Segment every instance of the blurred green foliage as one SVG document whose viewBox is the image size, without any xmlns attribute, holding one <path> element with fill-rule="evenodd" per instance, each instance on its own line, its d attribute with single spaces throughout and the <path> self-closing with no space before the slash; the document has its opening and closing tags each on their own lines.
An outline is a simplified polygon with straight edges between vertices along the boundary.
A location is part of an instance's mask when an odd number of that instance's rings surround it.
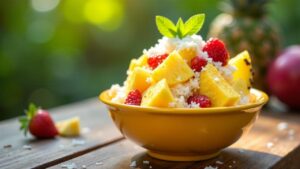
<svg viewBox="0 0 300 169">
<path fill-rule="evenodd" d="M 96 96 L 103 90 L 109 88 L 112 83 L 122 83 L 130 59 L 141 55 L 143 49 L 152 46 L 160 36 L 155 26 L 155 15 L 163 15 L 175 20 L 181 15 L 185 20 L 190 16 L 197 13 L 206 13 L 206 21 L 200 33 L 205 37 L 209 28 L 209 24 L 217 14 L 221 12 L 218 5 L 220 1 L 214 0 L 187 0 L 183 1 L 167 0 L 61 0 L 30 0 L 26 1 L 12 0 L 0 2 L 0 103 L 0 120 L 22 114 L 24 109 L 30 101 L 47 108 L 52 107 Z M 276 0 L 269 6 L 270 16 L 277 22 L 281 29 L 285 45 L 299 43 L 300 32 L 299 27 L 300 12 L 298 9 L 300 1 L 294 0 L 277 1 Z"/>
</svg>

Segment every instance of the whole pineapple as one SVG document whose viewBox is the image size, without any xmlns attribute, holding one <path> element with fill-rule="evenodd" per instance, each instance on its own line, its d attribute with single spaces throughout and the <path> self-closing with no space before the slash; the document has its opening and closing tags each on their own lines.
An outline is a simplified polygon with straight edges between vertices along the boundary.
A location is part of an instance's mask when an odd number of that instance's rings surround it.
<svg viewBox="0 0 300 169">
<path fill-rule="evenodd" d="M 278 53 L 280 49 L 280 41 L 279 34 L 277 30 L 275 25 L 270 22 L 266 16 L 266 5 L 269 0 L 229 0 L 226 7 L 227 13 L 223 13 L 216 17 L 211 26 L 209 37 L 218 37 L 224 41 L 231 55 L 234 56 L 244 50 L 248 50 L 251 55 L 253 61 L 254 73 L 254 86 L 257 88 L 267 90 L 266 86 L 265 77 L 267 68 L 270 62 Z"/>
</svg>

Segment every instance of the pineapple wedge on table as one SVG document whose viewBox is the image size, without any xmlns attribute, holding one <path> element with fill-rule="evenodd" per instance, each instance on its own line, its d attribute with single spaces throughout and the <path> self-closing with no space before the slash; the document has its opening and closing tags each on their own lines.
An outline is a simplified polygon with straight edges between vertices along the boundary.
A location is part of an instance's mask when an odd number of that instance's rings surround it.
<svg viewBox="0 0 300 169">
<path fill-rule="evenodd" d="M 126 81 L 126 91 L 127 93 L 135 89 L 137 89 L 141 92 L 144 92 L 153 82 L 152 78 L 151 77 L 151 71 L 147 69 L 140 67 L 135 67 L 131 72 L 128 77 Z"/>
<path fill-rule="evenodd" d="M 168 85 L 166 79 L 163 79 L 161 80 L 152 86 L 147 89 L 144 93 L 142 99 L 141 106 L 152 107 L 169 107 L 169 104 L 174 101 L 174 98 Z"/>
<path fill-rule="evenodd" d="M 62 121 L 56 123 L 56 128 L 58 129 L 59 133 L 59 135 L 69 137 L 77 136 L 80 135 L 80 121 L 79 117 L 73 117 L 73 118 Z"/>
<path fill-rule="evenodd" d="M 131 71 L 135 70 L 133 69 L 137 67 L 142 67 L 147 65 L 147 57 L 148 59 L 147 55 L 143 55 L 141 56 L 137 59 L 132 59 L 130 62 L 129 69 L 127 70 Z"/>
<path fill-rule="evenodd" d="M 194 72 L 193 71 L 180 55 L 177 51 L 173 51 L 156 69 L 154 69 L 152 73 L 152 77 L 155 81 L 159 81 L 162 79 L 166 79 L 168 85 L 173 85 L 187 81 L 189 79 L 194 76 Z"/>
<path fill-rule="evenodd" d="M 200 94 L 206 95 L 210 98 L 212 103 L 212 107 L 233 106 L 240 98 L 239 92 L 238 94 L 223 77 L 217 69 L 216 67 L 211 64 L 207 64 L 204 68 L 200 74 L 200 88 L 199 90 Z"/>
<path fill-rule="evenodd" d="M 232 86 L 240 93 L 247 95 L 251 94 L 250 93 L 250 89 L 252 85 L 253 78 L 252 73 L 252 69 L 251 58 L 248 52 L 247 51 L 243 51 L 236 56 L 230 59 L 230 60 L 228 64 L 235 67 L 237 69 L 233 74 Z"/>
</svg>

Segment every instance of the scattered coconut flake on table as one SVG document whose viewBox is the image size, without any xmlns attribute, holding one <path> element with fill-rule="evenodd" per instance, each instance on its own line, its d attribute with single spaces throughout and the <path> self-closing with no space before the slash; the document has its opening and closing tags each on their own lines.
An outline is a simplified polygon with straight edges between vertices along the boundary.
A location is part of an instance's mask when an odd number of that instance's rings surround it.
<svg viewBox="0 0 300 169">
<path fill-rule="evenodd" d="M 88 167 L 86 165 L 82 165 L 82 168 L 85 169 Z"/>
<path fill-rule="evenodd" d="M 288 127 L 288 123 L 284 122 L 280 122 L 277 126 L 277 130 L 279 131 L 283 131 L 287 129 Z"/>
<path fill-rule="evenodd" d="M 65 147 L 65 145 L 61 144 L 60 143 L 59 148 L 64 149 Z"/>
<path fill-rule="evenodd" d="M 103 165 L 103 162 L 96 162 L 96 165 Z"/>
<path fill-rule="evenodd" d="M 142 164 L 150 164 L 150 162 L 146 160 L 142 162 L 144 163 Z"/>
<path fill-rule="evenodd" d="M 6 144 L 8 145 L 4 145 L 3 148 L 12 148 L 12 145 L 10 144 Z"/>
<path fill-rule="evenodd" d="M 221 161 L 216 161 L 216 164 L 221 164 L 219 165 L 225 164 Z"/>
<path fill-rule="evenodd" d="M 290 129 L 288 132 L 288 135 L 290 140 L 294 140 L 295 130 L 294 129 Z"/>
<path fill-rule="evenodd" d="M 136 161 L 132 161 L 130 165 L 130 167 L 136 167 L 137 165 L 136 166 Z"/>
<path fill-rule="evenodd" d="M 73 169 L 77 169 L 77 165 L 74 163 L 70 163 L 72 164 L 65 164 L 61 165 L 61 168 Z"/>
<path fill-rule="evenodd" d="M 90 128 L 86 127 L 83 127 L 82 130 L 82 134 L 86 134 L 90 132 Z"/>
<path fill-rule="evenodd" d="M 29 145 L 25 145 L 24 144 L 23 149 L 27 150 L 31 150 L 32 148 L 33 147 Z"/>
<path fill-rule="evenodd" d="M 240 152 L 238 153 L 244 153 L 246 151 L 242 149 L 237 150 Z"/>
<path fill-rule="evenodd" d="M 203 168 L 206 169 L 218 169 L 218 167 L 206 166 L 208 167 Z"/>
<path fill-rule="evenodd" d="M 83 140 L 73 139 L 72 142 L 72 146 L 77 146 L 84 145 L 86 143 L 85 140 Z"/>
<path fill-rule="evenodd" d="M 270 149 L 271 148 L 275 145 L 274 144 L 273 142 L 268 142 L 266 145 L 266 147 Z"/>
</svg>

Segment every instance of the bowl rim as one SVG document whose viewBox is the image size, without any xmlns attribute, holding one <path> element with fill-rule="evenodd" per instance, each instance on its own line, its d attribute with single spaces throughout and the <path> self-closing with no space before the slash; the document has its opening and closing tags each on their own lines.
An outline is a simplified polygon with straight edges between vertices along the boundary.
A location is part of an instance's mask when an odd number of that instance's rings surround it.
<svg viewBox="0 0 300 169">
<path fill-rule="evenodd" d="M 169 108 L 149 107 L 145 107 L 130 105 L 123 104 L 112 102 L 108 99 L 108 93 L 109 89 L 102 91 L 99 96 L 98 99 L 105 104 L 111 107 L 113 107 L 119 109 L 119 108 L 136 111 L 140 111 L 156 113 L 175 114 L 192 114 L 221 113 L 231 113 L 235 111 L 237 111 L 260 107 L 267 103 L 269 99 L 268 95 L 264 92 L 260 90 L 252 88 L 251 88 L 250 92 L 254 94 L 258 97 L 259 97 L 257 102 L 244 105 L 240 105 L 227 107 L 222 107 L 198 108 Z"/>
</svg>

